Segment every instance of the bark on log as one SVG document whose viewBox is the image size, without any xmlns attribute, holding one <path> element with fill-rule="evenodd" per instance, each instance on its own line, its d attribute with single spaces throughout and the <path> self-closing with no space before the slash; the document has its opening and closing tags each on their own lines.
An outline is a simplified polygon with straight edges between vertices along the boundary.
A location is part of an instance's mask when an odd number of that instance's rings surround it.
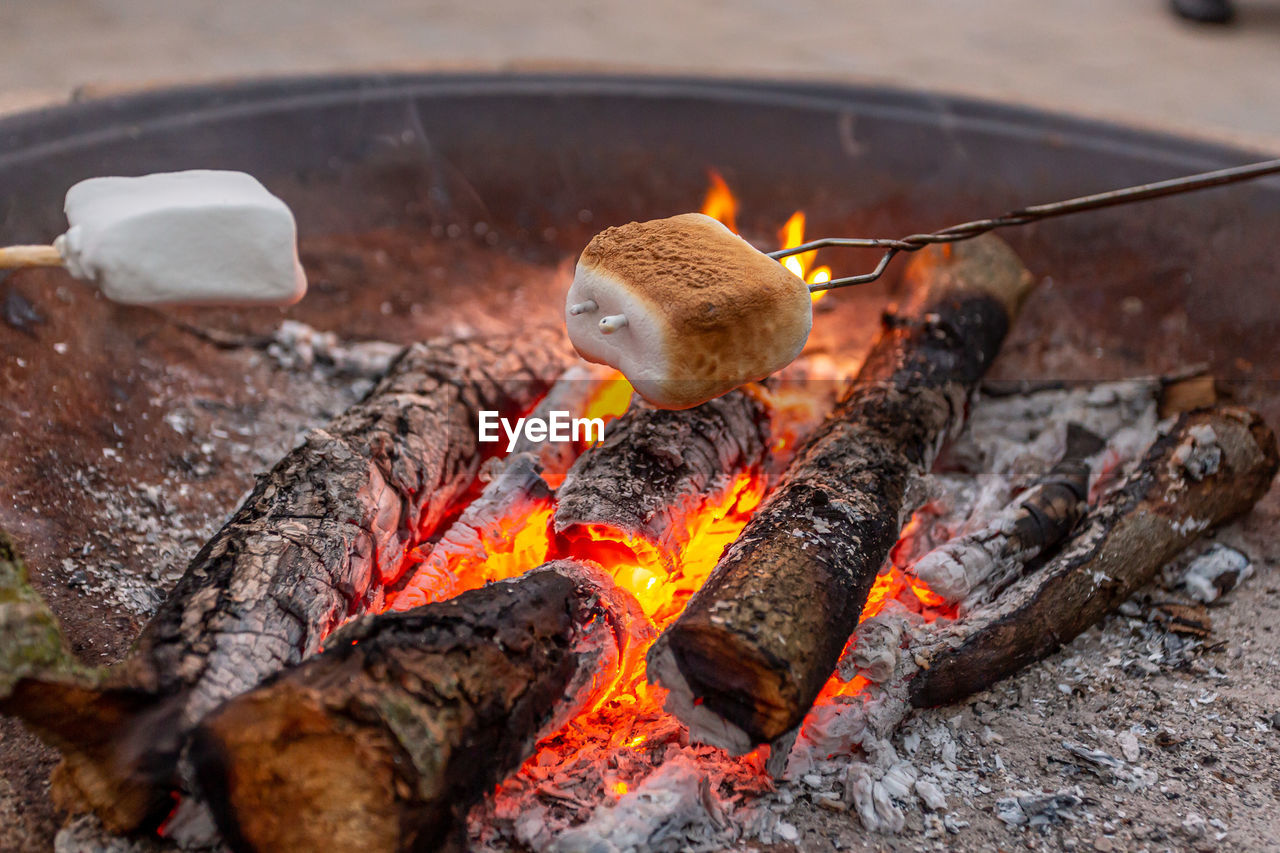
<svg viewBox="0 0 1280 853">
<path fill-rule="evenodd" d="M 1048 564 L 1009 587 L 996 601 L 944 629 L 915 655 L 923 669 L 910 683 L 911 703 L 922 707 L 949 703 L 981 690 L 1034 661 L 1051 654 L 1122 603 L 1205 530 L 1249 511 L 1269 488 L 1280 464 L 1274 435 L 1258 414 L 1245 409 L 1225 407 L 1183 414 L 1175 428 L 1151 448 L 1135 475 L 1089 516 L 1085 525 Z"/>
<path fill-rule="evenodd" d="M 575 542 L 607 539 L 628 552 L 628 558 L 656 559 L 673 572 L 679 571 L 679 563 L 690 533 L 686 520 L 704 504 L 723 496 L 740 474 L 759 468 L 765 461 L 770 447 L 768 412 L 757 396 L 740 389 L 693 408 L 679 411 L 657 410 L 635 397 L 630 410 L 611 425 L 604 441 L 578 458 L 559 490 L 553 528 L 562 539 L 561 553 L 573 553 Z"/>
<path fill-rule="evenodd" d="M 1011 250 L 997 238 L 985 237 L 970 242 L 921 252 L 908 268 L 907 279 L 913 293 L 909 308 L 897 318 L 889 318 L 861 371 L 832 414 L 799 451 L 775 492 L 766 500 L 679 619 L 664 633 L 649 655 L 649 678 L 670 689 L 667 707 L 689 725 L 692 737 L 739 752 L 783 736 L 799 724 L 833 669 L 858 618 L 875 577 L 912 508 L 912 483 L 927 473 L 943 441 L 962 425 L 969 396 L 996 353 L 1031 284 L 1031 277 Z"/>
<path fill-rule="evenodd" d="M 891 748 L 887 742 L 915 705 L 924 706 L 953 702 L 987 688 L 1032 661 L 1047 656 L 1122 602 L 1206 528 L 1247 510 L 1265 492 L 1278 464 L 1273 436 L 1257 416 L 1244 410 L 1227 408 L 1188 415 L 1141 458 L 1126 487 L 1115 492 L 1088 516 L 1085 524 L 1051 562 L 1004 591 L 997 601 L 953 622 L 942 618 L 928 624 L 911 609 L 893 600 L 875 616 L 860 623 L 840 668 L 844 681 L 860 676 L 868 679 L 856 702 L 819 704 L 806 718 L 796 749 L 788 756 L 787 775 L 808 773 L 813 762 L 860 748 L 870 756 Z M 1213 475 L 1205 467 L 1216 454 L 1196 436 L 1207 437 L 1207 424 L 1223 454 Z M 883 824 L 884 813 L 858 805 L 860 817 L 869 829 Z"/>
<path fill-rule="evenodd" d="M 557 561 L 516 579 L 464 593 L 455 599 L 405 612 L 367 618 L 341 630 L 327 650 L 217 709 L 200 724 L 191 749 L 199 780 L 226 840 L 240 850 L 341 850 L 386 851 L 436 849 L 462 828 L 467 808 L 529 755 L 538 739 L 559 727 L 610 684 L 630 644 L 628 620 L 639 615 L 603 572 L 572 561 Z"/>
<path fill-rule="evenodd" d="M 480 466 L 500 445 L 477 443 L 477 411 L 492 408 L 512 417 L 530 410 L 569 360 L 556 335 L 530 335 L 514 346 L 473 341 L 441 341 L 410 346 L 363 401 L 306 439 L 262 478 L 228 523 L 202 549 L 142 633 L 128 657 L 102 680 L 24 679 L 0 709 L 19 716 L 68 756 L 59 777 L 68 797 L 78 796 L 119 831 L 164 817 L 179 750 L 192 726 L 223 699 L 250 689 L 266 677 L 316 651 L 328 631 L 347 617 L 367 610 L 403 569 L 407 545 L 429 534 L 448 517 L 473 484 Z"/>
</svg>

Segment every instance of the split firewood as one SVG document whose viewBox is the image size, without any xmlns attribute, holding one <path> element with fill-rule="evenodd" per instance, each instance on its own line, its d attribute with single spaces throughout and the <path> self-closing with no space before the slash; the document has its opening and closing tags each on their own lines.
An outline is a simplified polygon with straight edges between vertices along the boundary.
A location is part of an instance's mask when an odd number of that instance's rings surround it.
<svg viewBox="0 0 1280 853">
<path fill-rule="evenodd" d="M 597 541 L 593 549 L 604 547 L 604 541 L 626 549 L 632 558 L 655 559 L 674 572 L 690 535 L 686 520 L 704 504 L 722 498 L 740 474 L 761 468 L 770 450 L 770 423 L 766 407 L 757 395 L 740 388 L 695 407 L 677 411 L 658 409 L 636 399 L 627 413 L 612 424 L 604 441 L 578 458 L 558 492 L 558 505 L 554 518 L 554 530 L 569 544 L 565 551 L 571 553 L 574 540 Z"/>
<path fill-rule="evenodd" d="M 476 424 L 480 408 L 522 415 L 545 393 L 567 360 L 552 337 L 534 335 L 511 347 L 475 341 L 448 341 L 410 346 L 368 397 L 324 428 L 316 429 L 265 476 L 230 520 L 196 556 L 123 662 L 96 679 L 24 678 L 0 704 L 0 711 L 16 715 L 65 753 L 57 787 L 64 802 L 95 809 L 111 829 L 123 830 L 162 818 L 170 805 L 167 794 L 186 731 L 222 700 L 252 688 L 264 678 L 318 650 L 326 634 L 346 618 L 378 606 L 385 587 L 403 573 L 409 544 L 432 534 L 472 486 L 489 447 L 478 442 Z"/>
<path fill-rule="evenodd" d="M 962 426 L 970 394 L 993 359 L 1033 280 L 1014 253 L 999 239 L 984 237 L 948 248 L 921 251 L 906 272 L 912 299 L 904 313 L 889 318 L 861 371 L 831 415 L 798 452 L 774 493 L 766 500 L 682 614 L 649 652 L 649 675 L 669 690 L 667 707 L 690 726 L 691 737 L 739 752 L 784 736 L 800 723 L 836 664 L 878 572 L 914 505 L 913 487 L 927 474 L 942 443 Z"/>
<path fill-rule="evenodd" d="M 925 583 L 930 590 L 949 603 L 964 602 L 966 609 L 994 597 L 1042 555 L 1048 553 L 1069 534 L 1083 516 L 1088 504 L 1090 472 L 1089 457 L 1103 449 L 1105 443 L 1096 435 L 1075 424 L 1069 424 L 1066 454 L 1054 467 L 993 519 L 980 528 L 950 540 L 927 554 L 909 568 L 909 572 Z"/>
<path fill-rule="evenodd" d="M 1274 435 L 1259 415 L 1245 409 L 1226 407 L 1184 414 L 1171 432 L 1153 445 L 1135 474 L 1088 516 L 1086 523 L 1045 566 L 1012 584 L 997 600 L 941 630 L 916 656 L 922 671 L 911 681 L 911 701 L 919 707 L 946 704 L 985 688 L 1065 644 L 1122 603 L 1206 530 L 1249 511 L 1269 488 L 1280 464 Z"/>
<path fill-rule="evenodd" d="M 217 709 L 200 724 L 191 750 L 200 785 L 212 807 L 225 840 L 236 850 L 426 850 L 457 843 L 467 809 L 530 754 L 538 739 L 555 730 L 606 690 L 634 650 L 636 629 L 647 625 L 633 598 L 616 588 L 602 570 L 571 561 L 556 561 L 516 579 L 466 592 L 454 599 L 405 612 L 365 618 L 335 634 L 326 650 Z"/>
</svg>

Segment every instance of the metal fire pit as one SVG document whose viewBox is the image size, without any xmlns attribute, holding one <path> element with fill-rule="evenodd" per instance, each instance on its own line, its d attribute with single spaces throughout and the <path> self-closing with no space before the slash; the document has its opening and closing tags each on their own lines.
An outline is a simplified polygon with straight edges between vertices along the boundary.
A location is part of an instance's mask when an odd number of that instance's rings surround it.
<svg viewBox="0 0 1280 853">
<path fill-rule="evenodd" d="M 168 90 L 77 104 L 0 119 L 0 244 L 45 242 L 63 230 L 62 198 L 69 185 L 85 177 L 204 167 L 249 170 L 295 208 L 303 243 L 391 233 L 421 234 L 447 262 L 448 238 L 463 239 L 552 266 L 574 257 L 590 234 L 608 225 L 697 209 L 710 167 L 720 171 L 741 200 L 745 233 L 765 236 L 793 210 L 805 209 L 813 235 L 898 236 L 1038 202 L 1261 159 L 1254 152 L 1023 109 L 874 87 L 604 76 L 392 75 L 302 79 Z M 0 285 L 5 362 L 0 370 L 0 401 L 10 427 L 1 438 L 0 525 L 26 550 L 37 585 L 67 624 L 68 637 L 91 663 L 115 659 L 139 627 L 140 615 L 103 606 L 81 590 L 79 562 L 94 560 L 172 578 L 133 553 L 104 554 L 87 528 L 117 466 L 138 484 L 157 484 L 161 470 L 189 471 L 192 493 L 177 497 L 165 485 L 152 497 L 170 510 L 221 517 L 248 485 L 249 462 L 227 473 L 190 455 L 191 438 L 177 428 L 156 430 L 164 410 L 147 410 L 161 385 L 203 394 L 208 408 L 251 419 L 259 390 L 238 367 L 211 358 L 209 341 L 174 329 L 204 322 L 208 315 L 115 307 L 48 272 L 17 274 Z M 1204 363 L 1274 422 L 1280 410 L 1265 394 L 1280 365 L 1280 179 L 1045 223 L 1005 234 L 1044 282 L 1008 347 L 1016 354 L 993 371 L 1004 380 L 1102 379 Z M 291 315 L 342 336 L 404 339 L 395 284 L 367 270 L 343 278 L 312 271 L 314 292 L 291 313 L 217 314 L 221 325 L 253 335 Z M 463 271 L 419 283 L 415 295 L 444 330 L 450 315 L 557 315 L 555 298 L 513 309 L 502 286 Z M 15 791 L 42 791 L 52 755 L 4 720 L 4 760 Z M 31 793 L 24 838 L 46 840 L 54 825 L 50 803 Z M 838 271 L 865 269 L 872 257 L 841 253 L 827 259 Z M 292 429 L 323 419 L 323 409 L 301 407 Z M 194 536 L 173 559 L 179 569 L 200 543 Z M 278 435 L 247 445 L 275 447 L 290 438 Z M 893 280 L 875 286 L 880 299 L 893 290 Z"/>
</svg>

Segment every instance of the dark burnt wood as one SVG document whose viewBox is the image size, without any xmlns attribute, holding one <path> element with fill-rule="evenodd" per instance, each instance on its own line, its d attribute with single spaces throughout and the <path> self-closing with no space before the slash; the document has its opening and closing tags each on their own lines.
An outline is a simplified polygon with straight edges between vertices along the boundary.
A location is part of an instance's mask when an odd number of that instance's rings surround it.
<svg viewBox="0 0 1280 853">
<path fill-rule="evenodd" d="M 591 537 L 587 529 L 592 527 L 635 549 L 651 548 L 670 571 L 678 569 L 679 556 L 689 537 L 687 519 L 707 501 L 723 494 L 741 473 L 761 469 L 770 450 L 768 413 L 756 395 L 741 389 L 693 408 L 677 411 L 655 409 L 636 397 L 627 413 L 610 425 L 604 442 L 586 451 L 572 467 L 559 491 L 554 523 L 565 550 L 571 552 L 575 540 Z"/>
<path fill-rule="evenodd" d="M 432 850 L 457 841 L 468 808 L 530 754 L 538 739 L 561 725 L 588 700 L 620 658 L 619 637 L 609 603 L 609 586 L 580 564 L 561 560 L 513 580 L 466 592 L 453 599 L 404 612 L 368 618 L 340 632 L 325 651 L 222 706 L 206 718 L 197 731 L 192 752 L 201 787 L 214 810 L 224 838 L 237 850 Z"/>
<path fill-rule="evenodd" d="M 99 812 L 114 829 L 126 829 L 164 817 L 177 756 L 191 727 L 222 700 L 250 689 L 271 674 L 317 651 L 325 635 L 345 618 L 368 610 L 404 569 L 407 545 L 430 536 L 472 487 L 481 463 L 501 446 L 477 442 L 477 411 L 491 408 L 512 417 L 528 411 L 547 390 L 568 360 L 557 336 L 539 334 L 508 342 L 442 340 L 408 347 L 367 397 L 324 428 L 315 429 L 265 476 L 228 522 L 197 555 L 122 662 L 101 676 L 21 680 L 0 709 L 19 716 L 62 751 L 65 761 L 57 782 L 63 801 Z"/>
</svg>

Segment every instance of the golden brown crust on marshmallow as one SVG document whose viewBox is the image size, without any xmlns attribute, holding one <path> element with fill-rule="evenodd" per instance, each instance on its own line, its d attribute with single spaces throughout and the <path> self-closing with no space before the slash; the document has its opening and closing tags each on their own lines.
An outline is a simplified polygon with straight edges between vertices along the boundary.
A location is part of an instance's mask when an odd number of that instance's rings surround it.
<svg viewBox="0 0 1280 853">
<path fill-rule="evenodd" d="M 596 236 L 584 250 L 580 264 L 623 281 L 631 294 L 646 304 L 665 329 L 666 362 L 674 366 L 671 377 L 663 377 L 664 396 L 693 404 L 723 393 L 747 381 L 762 379 L 797 356 L 811 327 L 811 300 L 806 284 L 779 263 L 760 252 L 713 219 L 701 214 L 684 214 L 665 219 L 632 223 L 607 229 Z"/>
</svg>

